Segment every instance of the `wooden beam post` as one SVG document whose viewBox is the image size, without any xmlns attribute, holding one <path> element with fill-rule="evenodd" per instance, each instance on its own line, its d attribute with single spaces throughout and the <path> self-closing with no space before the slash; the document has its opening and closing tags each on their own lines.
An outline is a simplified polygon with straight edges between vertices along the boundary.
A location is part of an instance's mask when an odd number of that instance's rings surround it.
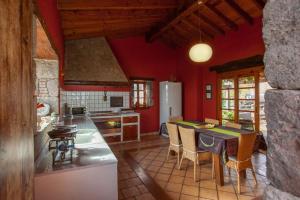
<svg viewBox="0 0 300 200">
<path fill-rule="evenodd" d="M 32 4 L 31 0 L 15 0 L 11 1 L 5 0 L 0 0 L 0 42 L 1 46 L 0 51 L 0 171 L 0 200 L 30 200 L 34 199 L 33 192 L 34 163 L 33 141 L 34 119 L 34 115 L 36 115 L 34 101 L 34 86 L 32 66 Z"/>
<path fill-rule="evenodd" d="M 245 11 L 234 1 L 232 0 L 225 0 L 226 3 L 235 11 L 241 16 L 245 19 L 245 21 L 252 25 L 253 23 L 253 18 Z"/>
</svg>

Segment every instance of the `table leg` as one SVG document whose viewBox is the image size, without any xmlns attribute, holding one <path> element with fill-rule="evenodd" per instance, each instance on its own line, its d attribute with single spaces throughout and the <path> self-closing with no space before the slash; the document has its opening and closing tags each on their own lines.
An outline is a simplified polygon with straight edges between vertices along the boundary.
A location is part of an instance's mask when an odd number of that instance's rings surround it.
<svg viewBox="0 0 300 200">
<path fill-rule="evenodd" d="M 221 163 L 222 162 L 221 159 L 220 155 L 216 154 L 213 153 L 212 156 L 213 156 L 214 164 L 215 175 L 216 183 L 221 186 L 225 185 L 224 184 L 224 180 L 223 167 Z"/>
<path fill-rule="evenodd" d="M 240 177 L 245 178 L 246 178 L 246 170 L 241 171 L 239 173 Z"/>
</svg>

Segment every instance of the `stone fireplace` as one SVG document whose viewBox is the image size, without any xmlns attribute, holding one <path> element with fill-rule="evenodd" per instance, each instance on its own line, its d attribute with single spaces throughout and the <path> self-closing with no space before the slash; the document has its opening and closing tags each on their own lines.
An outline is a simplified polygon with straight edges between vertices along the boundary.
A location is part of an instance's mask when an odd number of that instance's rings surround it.
<svg viewBox="0 0 300 200">
<path fill-rule="evenodd" d="M 271 200 L 283 199 L 285 200 L 300 199 L 300 118 L 300 0 L 268 0 L 264 10 L 264 21 L 263 33 L 266 49 L 264 61 L 265 63 L 265 74 L 269 83 L 274 89 L 267 91 L 265 96 L 266 102 L 265 110 L 266 114 L 268 134 L 267 139 L 268 144 L 267 163 L 267 177 L 270 183 L 265 190 L 264 199 Z"/>
</svg>

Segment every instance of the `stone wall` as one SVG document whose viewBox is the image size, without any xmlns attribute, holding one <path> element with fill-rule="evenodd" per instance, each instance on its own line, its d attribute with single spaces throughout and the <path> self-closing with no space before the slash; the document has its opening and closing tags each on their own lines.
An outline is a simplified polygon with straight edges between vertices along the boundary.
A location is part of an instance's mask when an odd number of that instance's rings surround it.
<svg viewBox="0 0 300 200">
<path fill-rule="evenodd" d="M 266 102 L 265 109 L 268 133 L 267 138 L 268 145 L 267 162 L 267 177 L 270 183 L 265 192 L 264 199 L 271 200 L 283 199 L 288 200 L 300 200 L 300 154 L 300 61 L 300 0 L 268 0 L 264 10 L 264 22 L 263 33 L 266 49 L 264 61 L 265 63 L 265 73 L 269 83 L 274 89 L 267 91 L 265 98 Z"/>
<path fill-rule="evenodd" d="M 59 89 L 58 91 L 59 83 L 59 73 L 58 62 L 59 61 L 55 60 L 35 59 L 36 69 L 36 85 L 38 93 L 37 100 L 38 102 L 47 103 L 51 106 L 51 112 L 55 112 L 58 113 L 59 103 Z"/>
</svg>

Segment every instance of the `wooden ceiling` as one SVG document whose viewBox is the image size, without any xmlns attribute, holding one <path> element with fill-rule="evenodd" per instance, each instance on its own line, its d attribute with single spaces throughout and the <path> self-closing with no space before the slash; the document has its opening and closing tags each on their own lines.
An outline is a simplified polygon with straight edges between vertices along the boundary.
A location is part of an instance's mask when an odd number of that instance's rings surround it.
<svg viewBox="0 0 300 200">
<path fill-rule="evenodd" d="M 148 43 L 159 39 L 174 47 L 186 45 L 200 39 L 200 34 L 204 41 L 208 41 L 221 34 L 224 35 L 231 30 L 237 30 L 241 24 L 246 23 L 253 24 L 253 19 L 262 15 L 262 10 L 265 4 L 265 0 L 170 0 L 58 0 L 58 7 L 61 16 L 63 32 L 66 40 L 106 36 L 104 37 L 124 37 L 136 35 L 145 35 Z"/>
</svg>

